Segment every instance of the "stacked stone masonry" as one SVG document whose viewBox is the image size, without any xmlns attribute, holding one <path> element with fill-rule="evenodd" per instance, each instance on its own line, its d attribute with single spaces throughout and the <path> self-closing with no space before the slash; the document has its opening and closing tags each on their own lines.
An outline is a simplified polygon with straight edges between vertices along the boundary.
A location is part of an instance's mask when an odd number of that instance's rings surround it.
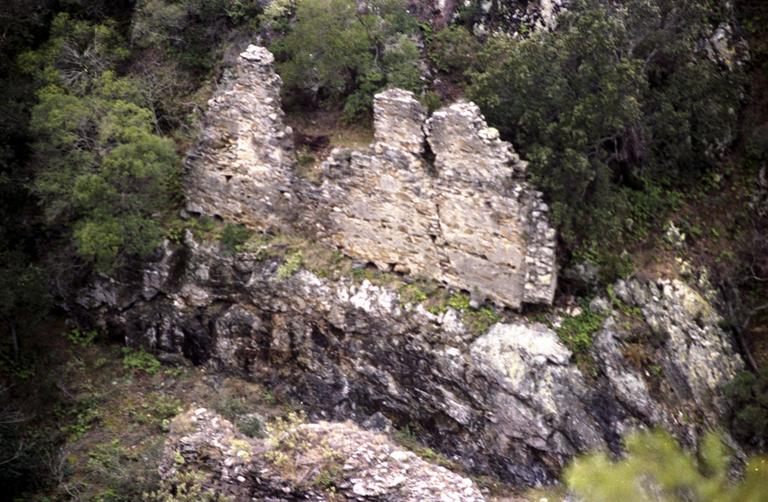
<svg viewBox="0 0 768 502">
<path fill-rule="evenodd" d="M 552 303 L 556 284 L 555 233 L 547 221 L 548 206 L 525 179 L 525 164 L 493 128 L 489 128 L 476 104 L 461 101 L 435 112 L 428 119 L 426 110 L 410 92 L 392 88 L 377 95 L 374 102 L 374 144 L 362 150 L 335 149 L 323 164 L 320 185 L 309 183 L 294 174 L 290 128 L 283 124 L 279 98 L 280 80 L 271 67 L 273 57 L 264 49 L 251 46 L 242 55 L 232 78 L 228 79 L 211 102 L 203 137 L 188 161 L 188 211 L 238 221 L 260 230 L 302 222 L 301 230 L 351 256 L 374 263 L 379 268 L 435 279 L 516 308 L 523 303 Z"/>
</svg>

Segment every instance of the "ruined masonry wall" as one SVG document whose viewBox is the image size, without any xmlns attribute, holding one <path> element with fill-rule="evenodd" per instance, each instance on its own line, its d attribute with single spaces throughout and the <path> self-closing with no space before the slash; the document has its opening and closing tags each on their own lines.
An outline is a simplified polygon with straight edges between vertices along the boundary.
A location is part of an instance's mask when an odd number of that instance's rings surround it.
<svg viewBox="0 0 768 502">
<path fill-rule="evenodd" d="M 272 55 L 264 49 L 250 46 L 211 103 L 201 141 L 188 159 L 187 208 L 194 213 L 214 215 L 262 229 L 293 224 L 313 233 L 312 237 L 335 246 L 348 255 L 373 262 L 381 268 L 435 279 L 516 308 L 523 303 L 552 303 L 556 284 L 555 233 L 547 221 L 547 205 L 525 179 L 525 162 L 487 125 L 476 104 L 461 101 L 427 116 L 426 111 L 410 92 L 392 88 L 377 95 L 374 102 L 374 144 L 363 150 L 335 149 L 323 164 L 321 186 L 309 184 L 292 174 L 291 128 L 285 127 L 279 99 L 280 80 L 272 68 Z"/>
<path fill-rule="evenodd" d="M 246 223 L 272 226 L 278 223 L 281 207 L 287 203 L 292 167 L 295 161 L 291 128 L 285 126 L 280 97 L 281 79 L 273 70 L 274 57 L 267 49 L 251 45 L 240 56 L 237 65 L 224 76 L 214 96 L 208 103 L 208 108 L 197 144 L 185 159 L 187 211 L 196 214 L 203 214 Z"/>
</svg>

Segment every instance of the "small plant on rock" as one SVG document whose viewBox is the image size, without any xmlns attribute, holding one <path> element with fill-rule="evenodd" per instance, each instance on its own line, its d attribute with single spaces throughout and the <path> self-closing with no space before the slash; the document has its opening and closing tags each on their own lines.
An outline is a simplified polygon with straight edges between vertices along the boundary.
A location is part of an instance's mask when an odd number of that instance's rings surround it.
<svg viewBox="0 0 768 502">
<path fill-rule="evenodd" d="M 151 375 L 157 374 L 161 368 L 160 362 L 151 354 L 142 349 L 135 350 L 130 348 L 123 348 L 123 365 L 126 369 L 139 371 Z"/>
<path fill-rule="evenodd" d="M 303 263 L 303 256 L 301 251 L 296 251 L 286 257 L 285 261 L 277 268 L 277 279 L 283 280 L 293 276 L 301 267 Z"/>
<path fill-rule="evenodd" d="M 144 502 L 232 502 L 232 498 L 217 493 L 212 489 L 205 486 L 205 475 L 199 471 L 189 470 L 190 471 L 180 472 L 171 478 L 161 482 L 160 487 L 157 491 L 142 494 Z"/>
<path fill-rule="evenodd" d="M 221 237 L 221 246 L 230 252 L 237 252 L 241 251 L 244 245 L 253 233 L 242 224 L 232 224 L 228 223 L 223 229 Z"/>
</svg>

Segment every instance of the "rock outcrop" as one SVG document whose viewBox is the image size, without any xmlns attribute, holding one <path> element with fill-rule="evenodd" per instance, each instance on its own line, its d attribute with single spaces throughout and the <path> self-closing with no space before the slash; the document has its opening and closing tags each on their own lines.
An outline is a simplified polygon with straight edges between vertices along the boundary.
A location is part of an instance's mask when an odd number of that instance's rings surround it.
<svg viewBox="0 0 768 502">
<path fill-rule="evenodd" d="M 187 211 L 241 222 L 257 229 L 278 227 L 316 239 L 349 255 L 370 261 L 380 268 L 431 278 L 468 291 L 476 291 L 500 303 L 516 308 L 523 303 L 552 303 L 556 286 L 555 233 L 547 221 L 548 206 L 525 179 L 525 164 L 514 152 L 510 144 L 499 139 L 497 130 L 488 127 L 476 105 L 460 101 L 430 116 L 410 92 L 394 89 L 376 95 L 374 105 L 375 142 L 366 150 L 335 150 L 324 164 L 320 186 L 303 181 L 291 171 L 293 159 L 288 143 L 291 131 L 283 125 L 279 102 L 279 79 L 271 68 L 271 54 L 252 45 L 241 57 L 233 76 L 212 100 L 201 141 L 188 160 L 187 189 Z"/>
<path fill-rule="evenodd" d="M 305 500 L 321 502 L 326 500 L 424 502 L 480 502 L 485 499 L 473 482 L 442 467 L 428 463 L 411 452 L 403 450 L 384 435 L 360 429 L 352 423 L 284 423 L 262 439 L 251 439 L 239 433 L 230 422 L 203 407 L 178 416 L 172 421 L 160 471 L 162 478 L 173 483 L 180 471 L 194 471 L 204 474 L 203 485 L 205 489 L 239 502 L 255 500 L 271 502 Z"/>
<path fill-rule="evenodd" d="M 723 412 L 719 389 L 741 365 L 712 310 L 700 309 L 699 296 L 682 283 L 631 282 L 615 288 L 637 316 L 630 330 L 620 310 L 610 312 L 605 327 L 595 335 L 591 355 L 595 366 L 586 374 L 574 363 L 574 357 L 549 327 L 512 318 L 479 335 L 466 327 L 466 315 L 450 308 L 436 316 L 419 304 L 407 304 L 395 290 L 365 281 L 323 279 L 303 269 L 288 278 L 277 273 L 281 261 L 256 253 L 224 254 L 217 244 L 198 242 L 188 232 L 183 245 L 167 247 L 163 257 L 142 271 L 144 287 L 105 280 L 81 291 L 80 304 L 88 307 L 85 313 L 113 334 L 125 336 L 127 343 L 182 354 L 198 364 L 251 377 L 302 403 L 313 419 L 367 421 L 372 415 L 419 431 L 420 438 L 469 469 L 528 486 L 552 482 L 573 455 L 596 448 L 619 450 L 622 436 L 635 427 L 661 425 L 694 443 L 702 424 L 714 424 Z M 638 364 L 630 349 L 640 342 L 649 354 Z"/>
</svg>

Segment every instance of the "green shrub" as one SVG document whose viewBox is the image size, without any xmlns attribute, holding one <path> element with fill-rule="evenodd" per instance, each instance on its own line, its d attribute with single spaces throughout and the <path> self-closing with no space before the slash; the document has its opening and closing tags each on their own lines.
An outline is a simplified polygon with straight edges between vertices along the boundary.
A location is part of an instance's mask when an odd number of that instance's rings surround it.
<svg viewBox="0 0 768 502">
<path fill-rule="evenodd" d="M 470 307 L 470 298 L 468 294 L 460 292 L 450 295 L 446 301 L 446 305 L 460 312 L 467 311 Z"/>
<path fill-rule="evenodd" d="M 486 306 L 481 308 L 465 311 L 464 320 L 471 332 L 479 335 L 484 333 L 494 324 L 502 320 L 502 316 L 489 306 Z"/>
<path fill-rule="evenodd" d="M 530 174 L 551 201 L 552 215 L 568 250 L 575 251 L 599 234 L 600 248 L 620 253 L 622 243 L 634 232 L 644 232 L 660 215 L 651 211 L 633 212 L 636 192 L 646 192 L 670 179 L 683 188 L 700 180 L 706 169 L 712 169 L 718 155 L 733 139 L 741 82 L 740 73 L 719 67 L 702 49 L 701 43 L 727 15 L 721 3 L 699 0 L 676 2 L 669 0 L 632 0 L 619 4 L 601 0 L 575 0 L 559 18 L 556 31 L 540 30 L 520 41 L 504 35 L 492 36 L 485 45 L 471 76 L 470 95 L 482 109 L 488 120 L 512 141 L 530 163 Z M 645 201 L 664 211 L 663 197 Z"/>
<path fill-rule="evenodd" d="M 283 280 L 292 276 L 303 266 L 303 256 L 301 251 L 295 251 L 287 256 L 282 264 L 278 268 L 276 274 L 278 279 Z"/>
<path fill-rule="evenodd" d="M 242 224 L 235 224 L 227 223 L 222 231 L 222 233 L 220 241 L 223 247 L 230 252 L 237 252 L 242 250 L 243 246 L 251 236 L 253 233 Z"/>
<path fill-rule="evenodd" d="M 563 319 L 560 326 L 556 330 L 559 337 L 568 348 L 577 355 L 582 355 L 588 352 L 592 345 L 592 335 L 602 327 L 605 315 L 600 313 L 594 312 L 584 307 L 582 311 L 578 316 L 570 316 Z"/>
<path fill-rule="evenodd" d="M 454 25 L 437 32 L 429 48 L 429 56 L 435 67 L 442 72 L 461 76 L 475 66 L 478 60 L 478 55 L 482 47 L 480 43 L 465 27 Z"/>
<path fill-rule="evenodd" d="M 763 449 L 768 442 L 768 366 L 761 369 L 757 374 L 746 371 L 739 373 L 725 388 L 726 396 L 730 399 L 732 408 L 731 419 L 732 429 L 737 438 Z"/>
<path fill-rule="evenodd" d="M 23 56 L 25 70 L 39 81 L 38 102 L 32 109 L 30 127 L 35 139 L 34 148 L 38 167 L 33 187 L 42 204 L 47 223 L 59 229 L 67 229 L 78 253 L 93 263 L 100 272 L 110 272 L 134 255 L 145 256 L 156 248 L 164 234 L 158 216 L 173 207 L 178 191 L 179 159 L 172 141 L 157 134 L 154 114 L 146 105 L 140 84 L 134 79 L 118 76 L 117 69 L 129 53 L 114 23 L 93 24 L 61 14 L 54 19 L 50 40 L 40 48 Z"/>
<path fill-rule="evenodd" d="M 213 67 L 219 54 L 219 47 L 227 32 L 238 26 L 246 24 L 257 25 L 257 20 L 262 10 L 259 0 L 187 0 L 180 2 L 173 0 L 139 0 L 133 13 L 131 25 L 131 41 L 140 48 L 159 48 L 163 50 L 186 71 L 197 72 L 207 72 Z"/>
<path fill-rule="evenodd" d="M 418 31 L 418 22 L 407 12 L 404 0 L 375 0 L 360 8 L 354 0 L 297 0 L 295 18 L 284 37 L 277 39 L 271 48 L 278 60 L 278 70 L 285 83 L 286 102 L 299 101 L 309 96 L 312 101 L 322 99 L 331 102 L 344 101 L 344 112 L 346 120 L 355 120 L 371 113 L 373 94 L 389 84 L 416 91 L 421 88 L 418 60 L 419 53 L 413 39 Z"/>
<path fill-rule="evenodd" d="M 142 349 L 135 350 L 130 348 L 123 348 L 123 359 L 122 361 L 124 368 L 143 372 L 149 375 L 155 375 L 161 370 L 161 363 L 151 354 Z"/>
<path fill-rule="evenodd" d="M 627 456 L 619 462 L 612 462 L 604 452 L 593 454 L 575 460 L 565 471 L 564 477 L 569 489 L 586 502 L 643 501 L 686 501 L 693 500 L 701 502 L 759 502 L 765 500 L 765 488 L 768 482 L 768 462 L 764 459 L 754 459 L 749 462 L 744 472 L 744 479 L 738 484 L 732 483 L 729 473 L 730 459 L 724 444 L 716 434 L 710 434 L 703 440 L 698 458 L 682 451 L 674 439 L 664 432 L 641 432 L 629 436 L 626 442 Z"/>
<path fill-rule="evenodd" d="M 74 328 L 65 334 L 66 338 L 72 343 L 81 347 L 84 348 L 92 346 L 94 341 L 98 335 L 98 331 L 94 330 L 82 331 L 78 328 Z"/>
<path fill-rule="evenodd" d="M 162 437 L 154 437 L 149 440 L 131 448 L 125 447 L 117 438 L 109 442 L 94 445 L 88 452 L 88 457 L 85 463 L 84 475 L 88 482 L 89 489 L 100 493 L 96 500 L 103 501 L 130 501 L 140 500 L 142 493 L 157 486 L 159 479 L 156 467 L 162 452 Z"/>
<path fill-rule="evenodd" d="M 260 437 L 264 431 L 264 424 L 258 416 L 252 415 L 247 415 L 239 420 L 237 423 L 238 428 L 242 433 L 251 438 Z"/>
<path fill-rule="evenodd" d="M 421 303 L 427 300 L 428 296 L 418 285 L 414 284 L 408 284 L 399 289 L 400 300 L 403 305 L 412 304 L 416 304 Z"/>
<path fill-rule="evenodd" d="M 168 479 L 161 481 L 159 490 L 149 492 L 144 492 L 142 500 L 146 502 L 231 502 L 233 498 L 219 494 L 214 490 L 205 486 L 206 477 L 204 473 L 194 470 L 180 471 Z"/>
</svg>

